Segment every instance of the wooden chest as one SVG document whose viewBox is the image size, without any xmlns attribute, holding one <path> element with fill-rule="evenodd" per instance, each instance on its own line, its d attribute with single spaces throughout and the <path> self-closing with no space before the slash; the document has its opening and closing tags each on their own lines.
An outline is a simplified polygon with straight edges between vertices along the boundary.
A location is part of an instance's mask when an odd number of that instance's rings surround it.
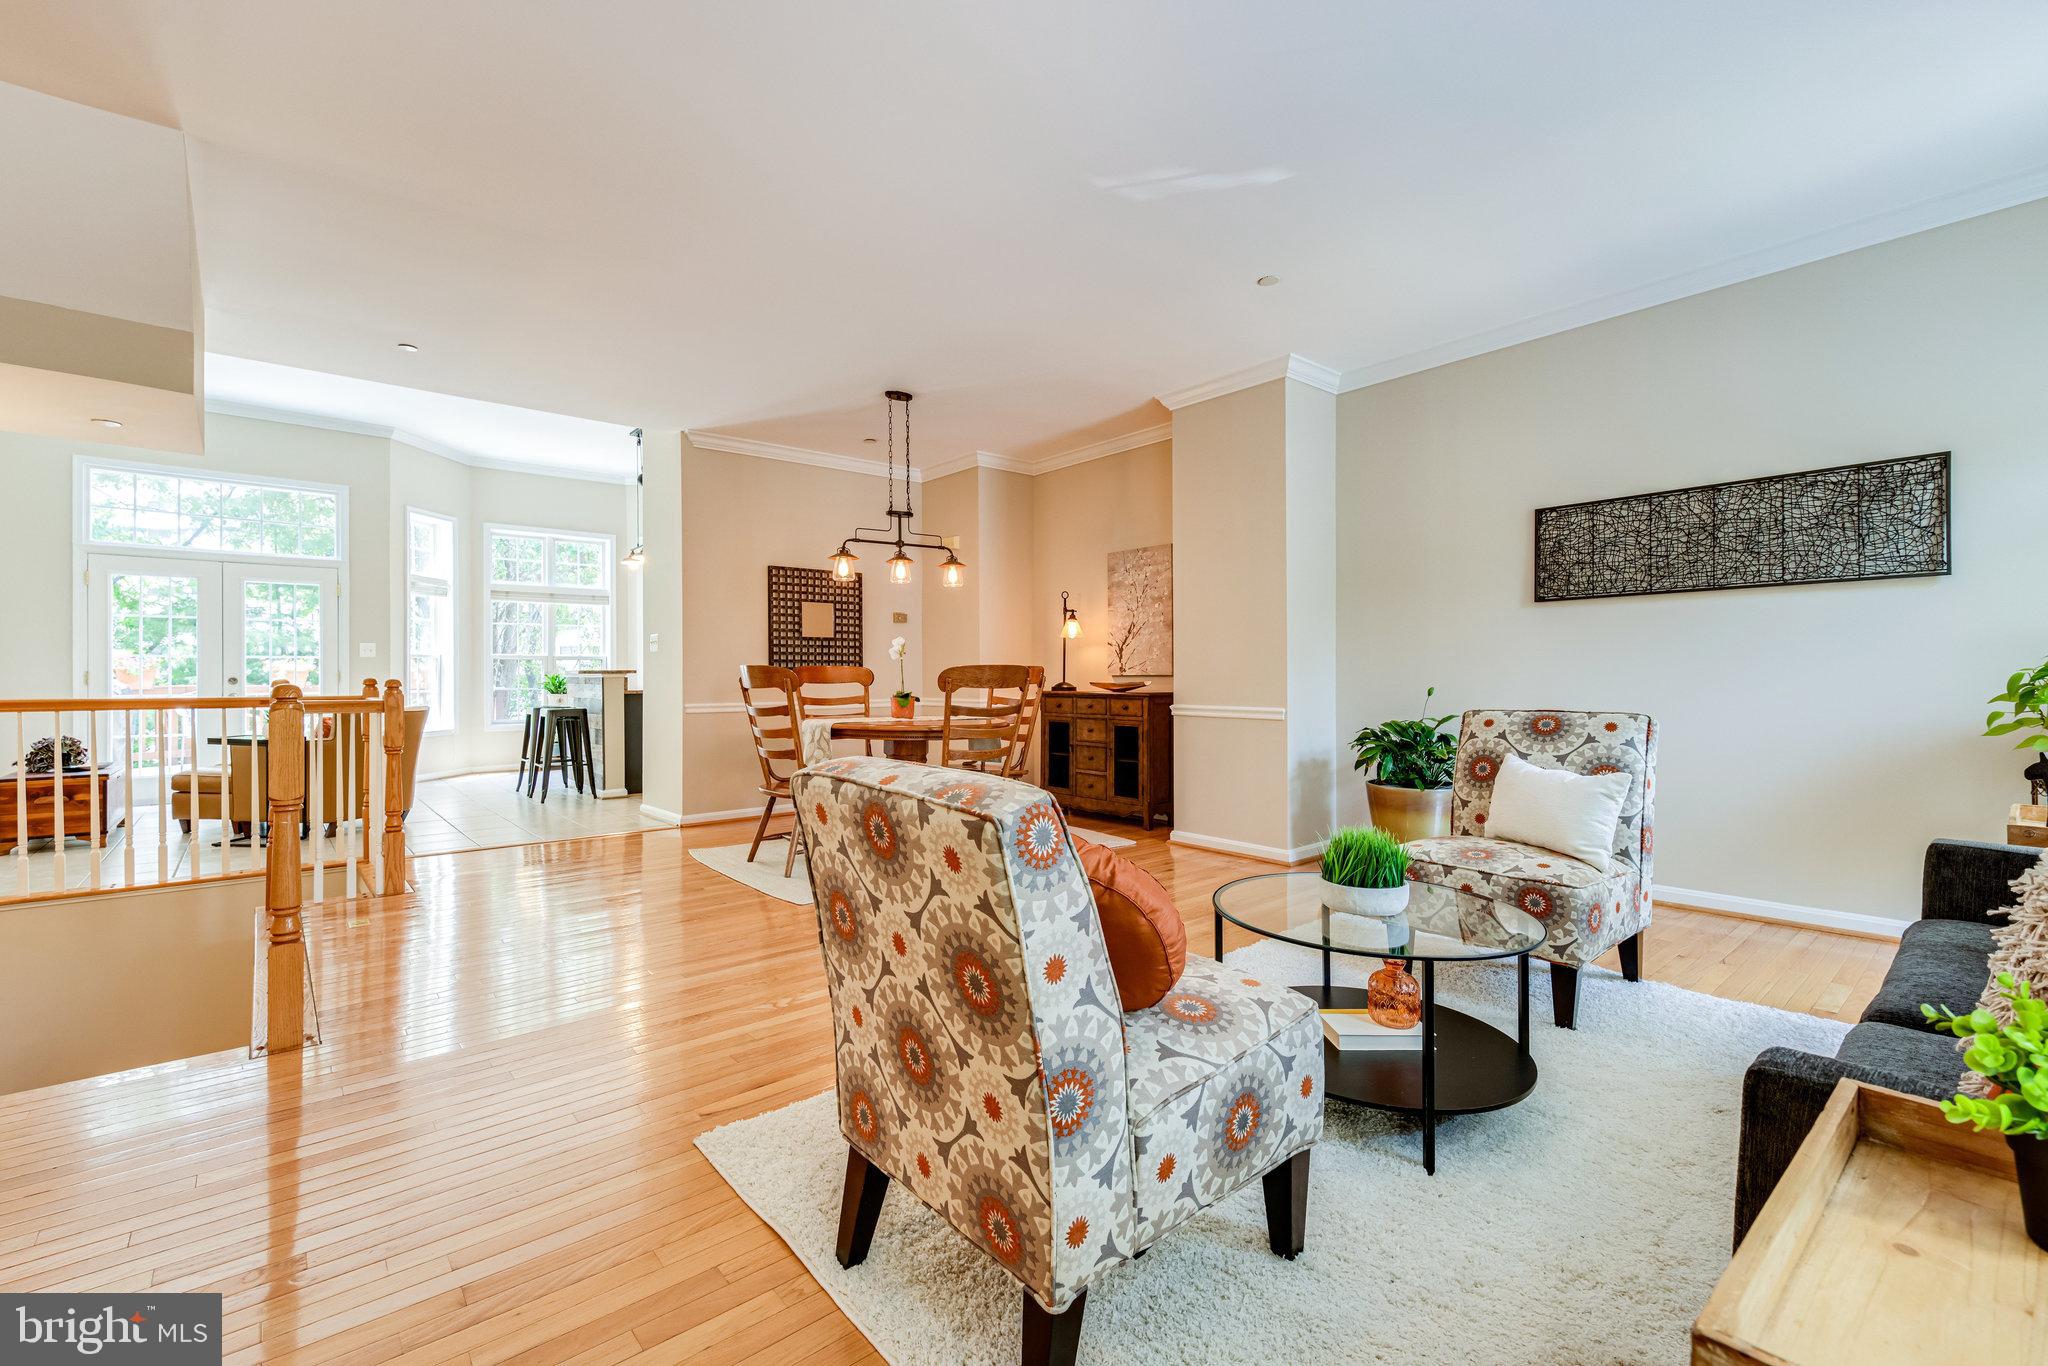
<svg viewBox="0 0 2048 1366">
<path fill-rule="evenodd" d="M 105 847 L 108 835 L 121 818 L 118 812 L 124 808 L 123 770 L 117 763 L 94 772 L 82 769 L 65 771 L 62 780 L 63 826 L 66 839 L 89 839 L 92 834 L 93 805 L 96 800 L 99 811 L 99 847 Z M 48 838 L 55 834 L 54 786 L 51 774 L 28 774 L 18 790 L 15 770 L 0 774 L 0 852 L 14 848 L 17 839 L 19 795 L 26 795 L 26 832 L 29 839 Z"/>
<path fill-rule="evenodd" d="M 1173 793 L 1171 692 L 1144 691 L 1120 694 L 1093 691 L 1049 692 L 1042 697 L 1043 746 L 1041 784 L 1065 809 L 1141 820 L 1148 830 L 1156 818 L 1170 819 Z"/>
</svg>

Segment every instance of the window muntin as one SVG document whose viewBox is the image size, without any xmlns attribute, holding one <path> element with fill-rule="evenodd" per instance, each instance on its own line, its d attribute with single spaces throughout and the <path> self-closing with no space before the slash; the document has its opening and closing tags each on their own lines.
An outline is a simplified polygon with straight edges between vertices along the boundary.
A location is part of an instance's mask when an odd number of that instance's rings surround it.
<svg viewBox="0 0 2048 1366">
<path fill-rule="evenodd" d="M 96 544 L 288 558 L 338 559 L 341 495 L 332 491 L 108 465 L 90 465 L 86 475 L 86 540 Z"/>
<path fill-rule="evenodd" d="M 487 528 L 488 560 L 491 575 L 490 658 L 491 680 L 490 724 L 515 725 L 543 698 L 541 683 L 548 674 L 574 675 L 578 670 L 608 667 L 613 600 L 612 541 L 609 537 L 518 528 Z"/>
<path fill-rule="evenodd" d="M 407 511 L 406 688 L 408 697 L 428 706 L 427 731 L 442 734 L 456 729 L 454 572 L 456 529 L 453 519 L 425 512 Z"/>
</svg>

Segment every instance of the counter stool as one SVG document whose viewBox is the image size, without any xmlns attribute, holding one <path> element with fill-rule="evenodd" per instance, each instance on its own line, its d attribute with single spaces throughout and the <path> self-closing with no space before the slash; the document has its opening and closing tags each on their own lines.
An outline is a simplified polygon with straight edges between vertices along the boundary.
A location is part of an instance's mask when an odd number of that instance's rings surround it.
<svg viewBox="0 0 2048 1366">
<path fill-rule="evenodd" d="M 584 791 L 584 777 L 588 776 L 590 794 L 596 796 L 598 788 L 591 745 L 587 709 L 578 707 L 540 707 L 533 720 L 536 732 L 534 771 L 528 778 L 528 795 L 532 796 L 534 783 L 538 780 L 541 803 L 545 804 L 551 770 L 560 768 L 566 779 L 573 782 L 578 792 Z"/>
</svg>

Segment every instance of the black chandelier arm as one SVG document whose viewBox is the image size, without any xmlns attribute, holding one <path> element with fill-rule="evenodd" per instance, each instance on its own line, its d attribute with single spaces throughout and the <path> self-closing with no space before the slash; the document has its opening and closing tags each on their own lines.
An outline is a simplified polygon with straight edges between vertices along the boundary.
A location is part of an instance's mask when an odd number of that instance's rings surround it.
<svg viewBox="0 0 2048 1366">
<path fill-rule="evenodd" d="M 899 549 L 923 549 L 942 550 L 949 549 L 944 543 L 944 538 L 934 533 L 922 532 L 909 532 L 902 540 L 893 536 L 877 537 L 855 535 L 844 538 L 842 544 L 866 544 L 891 547 Z"/>
</svg>

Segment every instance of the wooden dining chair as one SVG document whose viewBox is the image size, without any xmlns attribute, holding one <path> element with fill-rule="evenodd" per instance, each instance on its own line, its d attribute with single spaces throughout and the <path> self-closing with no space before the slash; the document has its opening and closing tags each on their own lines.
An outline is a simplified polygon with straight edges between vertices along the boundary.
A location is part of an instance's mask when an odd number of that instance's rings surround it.
<svg viewBox="0 0 2048 1366">
<path fill-rule="evenodd" d="M 873 670 L 863 666 L 809 665 L 794 670 L 802 714 L 805 718 L 871 716 L 871 693 L 875 676 Z M 873 755 L 873 740 L 863 741 L 865 754 Z"/>
<path fill-rule="evenodd" d="M 944 701 L 939 761 L 943 767 L 972 769 L 991 774 L 1007 775 L 1011 770 L 1034 665 L 963 665 L 942 670 L 937 679 Z"/>
<path fill-rule="evenodd" d="M 1004 776 L 1027 782 L 1032 782 L 1032 751 L 1039 714 L 1046 672 L 1043 666 L 1033 665 L 1029 667 L 1018 733 L 1004 769 Z"/>
<path fill-rule="evenodd" d="M 739 674 L 740 689 L 761 769 L 762 781 L 759 790 L 767 799 L 749 850 L 748 861 L 753 862 L 766 833 L 778 800 L 791 800 L 789 776 L 803 766 L 800 731 L 803 712 L 794 671 L 766 665 L 743 665 Z M 784 877 L 790 876 L 801 839 L 800 827 L 794 821 L 786 837 L 789 842 L 785 860 Z"/>
</svg>

